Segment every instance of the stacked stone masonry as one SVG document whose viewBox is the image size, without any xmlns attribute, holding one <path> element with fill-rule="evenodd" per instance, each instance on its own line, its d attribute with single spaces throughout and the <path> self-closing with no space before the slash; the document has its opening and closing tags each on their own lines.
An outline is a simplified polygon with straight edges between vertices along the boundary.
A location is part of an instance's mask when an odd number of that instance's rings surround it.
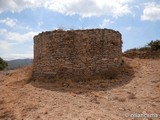
<svg viewBox="0 0 160 120">
<path fill-rule="evenodd" d="M 113 73 L 116 74 L 118 69 L 119 68 L 122 61 L 122 54 L 121 45 L 122 47 L 121 34 L 117 31 L 116 31 L 109 29 L 90 29 L 88 30 L 70 30 L 68 31 L 58 30 L 46 32 L 43 32 L 38 35 L 34 37 L 34 56 L 33 73 L 32 77 L 34 78 L 39 77 L 56 79 L 69 78 L 88 78 L 96 76 L 104 76 L 106 77 Z"/>
</svg>

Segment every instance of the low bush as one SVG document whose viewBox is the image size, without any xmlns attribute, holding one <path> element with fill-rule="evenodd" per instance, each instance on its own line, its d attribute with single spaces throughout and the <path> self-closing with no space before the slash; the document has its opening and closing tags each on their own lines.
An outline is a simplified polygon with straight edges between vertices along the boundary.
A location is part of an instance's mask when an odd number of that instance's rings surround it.
<svg viewBox="0 0 160 120">
<path fill-rule="evenodd" d="M 160 49 L 160 40 L 155 40 L 157 41 L 151 41 L 149 44 L 148 42 L 148 46 L 153 50 L 157 50 Z"/>
<path fill-rule="evenodd" d="M 0 70 L 4 70 L 8 65 L 9 64 L 0 57 Z"/>
</svg>

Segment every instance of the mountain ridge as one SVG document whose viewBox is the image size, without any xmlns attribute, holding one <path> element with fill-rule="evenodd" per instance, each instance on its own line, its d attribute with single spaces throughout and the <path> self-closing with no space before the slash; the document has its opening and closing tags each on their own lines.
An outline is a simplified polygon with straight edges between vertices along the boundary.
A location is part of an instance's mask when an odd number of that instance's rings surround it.
<svg viewBox="0 0 160 120">
<path fill-rule="evenodd" d="M 5 61 L 8 63 L 8 69 L 15 69 L 21 67 L 27 66 L 32 64 L 33 63 L 33 59 L 27 58 L 25 59 L 17 59 L 9 60 Z"/>
</svg>

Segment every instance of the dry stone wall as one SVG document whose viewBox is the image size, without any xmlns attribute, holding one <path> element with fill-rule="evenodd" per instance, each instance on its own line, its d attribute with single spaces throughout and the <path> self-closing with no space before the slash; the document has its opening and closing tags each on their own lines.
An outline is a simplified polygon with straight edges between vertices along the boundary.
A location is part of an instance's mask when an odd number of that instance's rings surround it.
<svg viewBox="0 0 160 120">
<path fill-rule="evenodd" d="M 122 52 L 121 47 L 122 43 L 121 38 L 121 34 L 117 31 L 116 31 L 109 29 L 91 29 L 87 30 L 71 30 L 67 31 L 59 30 L 44 32 L 43 32 L 38 35 L 34 37 L 34 58 L 33 73 L 32 77 L 35 78 L 41 78 L 39 77 L 46 78 L 58 79 L 67 78 L 89 78 L 93 77 L 100 76 L 106 77 L 117 73 L 117 71 L 122 61 Z"/>
</svg>

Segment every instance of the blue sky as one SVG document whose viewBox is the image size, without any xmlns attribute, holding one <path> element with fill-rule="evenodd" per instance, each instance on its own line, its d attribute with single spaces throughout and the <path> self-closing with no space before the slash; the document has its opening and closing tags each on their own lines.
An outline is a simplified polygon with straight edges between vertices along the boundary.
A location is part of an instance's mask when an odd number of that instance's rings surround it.
<svg viewBox="0 0 160 120">
<path fill-rule="evenodd" d="M 160 0 L 38 0 L 40 1 L 32 0 L 0 0 L 0 57 L 6 60 L 26 58 L 33 58 L 33 36 L 43 31 L 48 31 L 56 29 L 81 29 L 104 28 L 113 29 L 118 31 L 122 33 L 123 47 L 123 51 L 128 49 L 141 47 L 145 45 L 152 40 L 160 39 Z"/>
</svg>

